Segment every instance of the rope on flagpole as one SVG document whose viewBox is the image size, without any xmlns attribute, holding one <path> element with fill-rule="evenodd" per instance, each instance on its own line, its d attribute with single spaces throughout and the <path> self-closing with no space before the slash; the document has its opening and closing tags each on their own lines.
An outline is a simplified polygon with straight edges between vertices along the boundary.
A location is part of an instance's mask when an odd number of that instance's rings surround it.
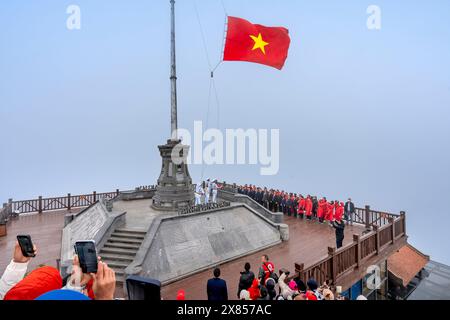
<svg viewBox="0 0 450 320">
<path fill-rule="evenodd" d="M 222 45 L 220 49 L 219 61 L 213 68 L 211 62 L 210 57 L 207 46 L 205 34 L 203 26 L 201 22 L 200 15 L 198 9 L 196 0 L 194 0 L 194 7 L 198 23 L 200 30 L 202 41 L 208 66 L 210 71 L 210 82 L 208 96 L 208 101 L 206 119 L 206 128 L 209 128 L 210 115 L 212 100 L 212 92 L 214 92 L 214 96 L 217 107 L 217 128 L 220 129 L 220 112 L 221 114 L 219 97 L 214 76 L 215 71 L 216 71 L 223 61 L 226 37 L 228 24 L 228 15 L 225 4 L 223 0 L 221 0 L 222 7 L 225 13 L 225 17 L 223 39 Z M 205 164 L 203 161 L 202 164 L 201 181 L 203 181 L 205 174 Z"/>
</svg>

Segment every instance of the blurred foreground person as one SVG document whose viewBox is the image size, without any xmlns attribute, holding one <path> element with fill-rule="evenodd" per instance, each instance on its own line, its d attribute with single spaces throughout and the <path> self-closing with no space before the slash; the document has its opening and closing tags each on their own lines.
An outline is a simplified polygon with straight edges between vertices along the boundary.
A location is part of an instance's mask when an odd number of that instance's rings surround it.
<svg viewBox="0 0 450 320">
<path fill-rule="evenodd" d="M 28 265 L 31 258 L 23 255 L 22 251 L 18 242 L 16 242 L 13 253 L 13 257 L 10 263 L 7 267 L 2 276 L 0 280 L 0 300 L 3 300 L 7 292 L 24 278 L 25 274 L 26 274 Z M 37 252 L 36 246 L 33 246 L 35 256 Z"/>
</svg>

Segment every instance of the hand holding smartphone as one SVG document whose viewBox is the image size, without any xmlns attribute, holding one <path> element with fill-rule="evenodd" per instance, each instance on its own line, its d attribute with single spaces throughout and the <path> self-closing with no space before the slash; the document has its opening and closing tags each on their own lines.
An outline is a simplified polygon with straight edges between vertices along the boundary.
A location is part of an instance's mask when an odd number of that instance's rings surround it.
<svg viewBox="0 0 450 320">
<path fill-rule="evenodd" d="M 85 241 L 77 241 L 74 246 L 76 255 L 77 254 L 81 269 L 84 274 L 97 273 L 98 264 L 97 255 L 95 244 L 95 241 L 91 240 L 87 240 Z"/>
<path fill-rule="evenodd" d="M 31 236 L 29 235 L 18 235 L 17 238 L 23 256 L 27 258 L 35 257 L 36 256 L 33 243 L 32 244 Z"/>
</svg>

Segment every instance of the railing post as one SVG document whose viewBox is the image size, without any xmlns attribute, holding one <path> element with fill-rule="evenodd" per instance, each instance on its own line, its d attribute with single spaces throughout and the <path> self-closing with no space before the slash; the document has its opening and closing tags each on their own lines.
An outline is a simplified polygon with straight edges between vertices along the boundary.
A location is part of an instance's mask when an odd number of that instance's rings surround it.
<svg viewBox="0 0 450 320">
<path fill-rule="evenodd" d="M 392 240 L 392 244 L 396 243 L 395 242 L 396 235 L 395 234 L 395 219 L 393 218 L 388 218 L 388 220 L 390 224 Z"/>
<path fill-rule="evenodd" d="M 328 255 L 330 256 L 331 262 L 331 278 L 330 280 L 332 281 L 333 285 L 336 285 L 337 269 L 335 255 L 336 257 L 336 248 L 332 247 L 328 247 Z"/>
<path fill-rule="evenodd" d="M 11 198 L 9 199 L 8 200 L 8 216 L 10 217 L 12 215 L 13 211 L 13 199 Z"/>
<path fill-rule="evenodd" d="M 373 226 L 375 233 L 376 231 L 376 239 L 375 237 L 376 243 L 376 250 L 378 256 L 380 252 L 380 237 L 379 226 L 375 225 Z"/>
<path fill-rule="evenodd" d="M 371 206 L 367 205 L 365 207 L 365 225 L 367 230 L 370 230 L 371 225 L 370 220 L 370 207 Z"/>
<path fill-rule="evenodd" d="M 298 274 L 300 279 L 306 283 L 309 279 L 306 279 L 306 278 L 304 274 L 304 263 L 298 264 L 296 262 L 295 267 L 295 273 L 297 273 Z"/>
<path fill-rule="evenodd" d="M 72 194 L 68 193 L 67 198 L 67 203 L 68 205 L 67 206 L 69 212 L 71 209 L 71 195 Z"/>
<path fill-rule="evenodd" d="M 38 199 L 38 213 L 40 213 L 40 215 L 43 211 L 42 200 L 42 196 L 39 196 Z"/>
<path fill-rule="evenodd" d="M 356 260 L 357 266 L 355 267 L 359 268 L 360 267 L 361 257 L 361 246 L 360 235 L 356 234 L 353 235 L 353 240 L 356 244 Z"/>
<path fill-rule="evenodd" d="M 95 203 L 97 200 L 97 195 L 96 191 L 93 191 L 93 202 Z"/>
<path fill-rule="evenodd" d="M 406 215 L 405 211 L 401 211 L 400 214 L 400 215 L 402 219 L 403 234 L 406 235 Z"/>
</svg>

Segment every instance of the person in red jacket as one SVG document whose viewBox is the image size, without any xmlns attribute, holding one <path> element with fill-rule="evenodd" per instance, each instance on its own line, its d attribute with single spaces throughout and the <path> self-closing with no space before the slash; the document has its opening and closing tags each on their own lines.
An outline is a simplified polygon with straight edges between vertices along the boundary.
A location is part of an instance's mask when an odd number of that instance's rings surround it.
<svg viewBox="0 0 450 320">
<path fill-rule="evenodd" d="M 335 208 L 335 214 L 334 216 L 335 220 L 340 221 L 342 220 L 344 213 L 344 205 L 341 201 L 340 204 L 337 200 Z"/>
<path fill-rule="evenodd" d="M 257 301 L 259 297 L 260 299 L 260 290 L 259 286 L 260 286 L 258 279 L 254 279 L 252 285 L 248 290 L 248 291 L 250 294 L 250 299 L 255 301 L 256 299 Z"/>
<path fill-rule="evenodd" d="M 306 199 L 305 210 L 307 219 L 310 220 L 312 219 L 312 209 L 313 205 L 312 200 L 310 195 L 308 195 L 308 197 Z"/>
<path fill-rule="evenodd" d="M 304 217 L 305 209 L 305 203 L 306 205 L 305 198 L 302 196 L 304 195 L 300 195 L 300 199 L 298 207 L 298 214 L 301 219 L 305 218 Z"/>
<path fill-rule="evenodd" d="M 318 216 L 320 224 L 321 223 L 323 223 L 325 218 L 326 218 L 328 210 L 328 203 L 326 198 L 324 196 L 319 202 Z"/>
<path fill-rule="evenodd" d="M 332 200 L 331 202 L 327 204 L 327 214 L 325 219 L 331 224 L 331 222 L 334 218 L 334 203 Z"/>
</svg>

